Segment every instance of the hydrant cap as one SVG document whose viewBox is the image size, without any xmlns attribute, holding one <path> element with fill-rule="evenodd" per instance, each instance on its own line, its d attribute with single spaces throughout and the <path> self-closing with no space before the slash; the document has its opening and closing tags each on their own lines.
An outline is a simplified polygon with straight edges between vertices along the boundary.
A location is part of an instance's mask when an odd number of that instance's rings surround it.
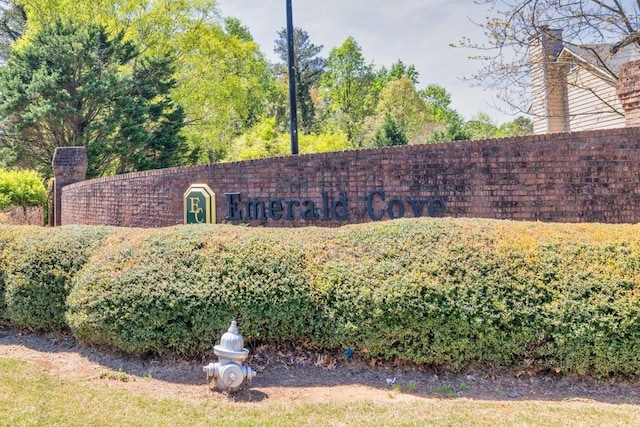
<svg viewBox="0 0 640 427">
<path fill-rule="evenodd" d="M 232 321 L 232 322 L 227 332 L 222 335 L 219 348 L 220 347 L 226 350 L 239 351 L 243 351 L 244 341 L 243 337 L 239 333 L 236 321 Z"/>
</svg>

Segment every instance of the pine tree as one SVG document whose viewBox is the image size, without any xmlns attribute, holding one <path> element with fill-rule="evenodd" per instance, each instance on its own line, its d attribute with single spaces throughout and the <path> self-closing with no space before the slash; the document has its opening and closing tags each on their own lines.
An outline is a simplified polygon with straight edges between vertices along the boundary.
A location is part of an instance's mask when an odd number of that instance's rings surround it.
<svg viewBox="0 0 640 427">
<path fill-rule="evenodd" d="M 102 27 L 94 25 L 81 26 L 59 20 L 53 24 L 42 27 L 26 45 L 13 51 L 6 66 L 0 72 L 0 113 L 4 120 L 0 141 L 13 155 L 20 166 L 38 169 L 48 177 L 51 173 L 51 159 L 57 146 L 86 146 L 89 157 L 89 176 L 95 176 L 169 166 L 180 164 L 185 141 L 178 135 L 185 119 L 182 110 L 171 102 L 169 93 L 175 82 L 172 77 L 173 67 L 169 59 L 141 59 L 134 45 L 124 41 L 122 35 L 110 38 Z"/>
<path fill-rule="evenodd" d="M 378 130 L 374 136 L 373 145 L 377 147 L 394 146 L 405 145 L 408 143 L 407 138 L 392 119 L 390 115 L 385 115 L 385 122 Z"/>
</svg>

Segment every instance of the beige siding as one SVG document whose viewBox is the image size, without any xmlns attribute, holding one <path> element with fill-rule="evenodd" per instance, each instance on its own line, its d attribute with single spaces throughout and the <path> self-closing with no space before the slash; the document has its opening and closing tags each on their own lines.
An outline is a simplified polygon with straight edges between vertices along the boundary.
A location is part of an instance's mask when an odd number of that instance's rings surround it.
<svg viewBox="0 0 640 427">
<path fill-rule="evenodd" d="M 568 103 L 569 131 L 575 131 L 616 128 L 625 126 L 624 115 L 617 113 L 622 111 L 622 107 L 616 93 L 615 85 L 598 74 L 579 66 L 575 66 L 567 73 L 567 99 Z"/>
<path fill-rule="evenodd" d="M 532 92 L 532 105 L 530 113 L 532 116 L 534 134 L 540 134 L 566 131 L 568 126 L 566 111 L 566 92 L 563 75 L 558 71 L 558 66 L 556 62 L 546 58 L 541 44 L 531 48 L 530 57 L 530 61 Z"/>
<path fill-rule="evenodd" d="M 555 63 L 548 65 L 549 70 L 546 75 L 547 83 L 547 95 L 548 133 L 568 131 L 567 110 L 566 105 L 567 101 L 566 94 L 566 87 L 563 76 L 558 71 Z"/>
<path fill-rule="evenodd" d="M 547 133 L 546 90 L 546 84 L 544 74 L 544 70 L 542 62 L 542 46 L 538 44 L 530 50 L 530 56 L 531 79 L 532 89 L 532 104 L 530 112 L 532 117 L 533 129 L 534 134 L 542 134 Z"/>
</svg>

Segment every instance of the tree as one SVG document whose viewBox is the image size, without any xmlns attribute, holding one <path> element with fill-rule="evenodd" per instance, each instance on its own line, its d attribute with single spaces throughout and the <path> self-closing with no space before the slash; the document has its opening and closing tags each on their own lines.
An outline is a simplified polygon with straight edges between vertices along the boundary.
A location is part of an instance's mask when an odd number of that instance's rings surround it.
<svg viewBox="0 0 640 427">
<path fill-rule="evenodd" d="M 373 112 L 376 104 L 372 90 L 372 83 L 375 76 L 372 65 L 366 64 L 360 47 L 354 38 L 350 37 L 339 47 L 332 49 L 327 60 L 326 70 L 322 78 L 321 85 L 324 92 L 326 109 L 339 130 L 347 134 L 350 141 L 354 142 L 357 147 L 363 143 L 357 140 L 361 135 L 361 129 L 365 117 Z"/>
<path fill-rule="evenodd" d="M 533 134 L 533 125 L 532 120 L 524 116 L 520 116 L 513 120 L 514 121 L 504 123 L 499 126 L 497 132 L 497 136 L 503 137 L 507 137 L 522 136 Z"/>
<path fill-rule="evenodd" d="M 436 121 L 447 122 L 458 113 L 450 107 L 451 103 L 451 96 L 445 88 L 436 84 L 429 84 L 423 89 L 419 91 L 419 95 L 431 106 L 432 119 Z"/>
<path fill-rule="evenodd" d="M 405 145 L 408 143 L 407 138 L 400 128 L 396 124 L 389 114 L 386 114 L 383 126 L 379 128 L 374 137 L 373 144 L 376 147 L 394 146 Z"/>
<path fill-rule="evenodd" d="M 225 159 L 233 139 L 250 129 L 261 120 L 274 98 L 278 96 L 278 91 L 268 62 L 246 28 L 227 19 L 226 28 L 221 28 L 216 21 L 207 17 L 200 22 L 185 23 L 185 30 L 172 38 L 179 64 L 176 75 L 178 84 L 173 93 L 177 102 L 185 108 L 187 125 L 183 131 L 191 146 L 199 152 L 195 163 L 216 162 Z"/>
<path fill-rule="evenodd" d="M 278 133 L 276 129 L 276 121 L 275 117 L 268 117 L 259 122 L 248 131 L 235 139 L 227 154 L 226 161 L 234 161 L 273 157 L 285 155 L 288 151 L 288 140 L 287 135 Z"/>
<path fill-rule="evenodd" d="M 248 42 L 252 42 L 254 41 L 253 37 L 250 32 L 248 27 L 241 23 L 239 19 L 232 17 L 228 17 L 224 19 L 224 25 L 227 35 L 234 36 L 243 41 Z"/>
<path fill-rule="evenodd" d="M 617 81 L 616 69 L 605 67 L 607 57 L 629 45 L 640 47 L 640 19 L 637 2 L 609 0 L 560 1 L 556 0 L 483 0 L 498 16 L 487 17 L 485 22 L 479 24 L 486 36 L 486 42 L 478 44 L 465 37 L 461 42 L 461 46 L 479 49 L 486 53 L 473 57 L 482 61 L 482 66 L 478 73 L 471 78 L 488 88 L 498 90 L 501 98 L 510 109 L 527 113 L 531 100 L 531 87 L 529 63 L 530 51 L 545 37 L 552 39 L 558 37 L 558 33 L 549 30 L 562 29 L 562 41 L 565 45 L 579 49 L 587 61 L 604 66 L 611 81 Z M 602 50 L 595 46 L 609 44 L 609 49 Z"/>
<path fill-rule="evenodd" d="M 469 134 L 464 128 L 464 120 L 460 114 L 455 110 L 451 108 L 451 95 L 447 92 L 445 88 L 435 84 L 431 84 L 419 91 L 419 95 L 430 105 L 431 118 L 436 124 L 435 128 L 428 139 L 432 142 L 439 141 L 446 141 L 465 140 L 470 138 Z"/>
<path fill-rule="evenodd" d="M 262 120 L 251 129 L 235 139 L 225 160 L 232 161 L 253 159 L 287 155 L 290 150 L 290 139 L 288 134 L 278 132 L 275 117 L 267 117 Z M 344 134 L 336 133 L 326 134 L 302 134 L 299 141 L 301 154 L 305 154 L 344 150 L 352 148 Z"/>
<path fill-rule="evenodd" d="M 469 139 L 483 139 L 495 137 L 497 136 L 497 126 L 488 114 L 480 112 L 470 120 L 465 123 L 464 128 L 465 132 L 469 135 Z"/>
<path fill-rule="evenodd" d="M 167 57 L 174 58 L 176 84 L 171 93 L 172 99 L 184 109 L 185 125 L 180 133 L 187 139 L 190 163 L 216 162 L 224 158 L 232 140 L 257 123 L 266 112 L 273 99 L 279 95 L 269 64 L 246 28 L 235 18 L 220 19 L 216 0 L 154 1 L 141 0 L 31 0 L 24 2 L 27 15 L 27 25 L 23 39 L 18 43 L 29 43 L 33 35 L 41 28 L 59 19 L 68 19 L 80 25 L 101 25 L 108 34 L 124 33 L 123 40 L 133 43 L 138 49 L 142 58 Z"/>
<path fill-rule="evenodd" d="M 464 120 L 457 114 L 454 119 L 451 121 L 442 125 L 440 129 L 436 129 L 431 135 L 430 142 L 438 142 L 442 141 L 444 142 L 462 140 L 467 140 L 471 139 L 471 134 L 466 130 Z"/>
<path fill-rule="evenodd" d="M 115 145 L 110 151 L 118 155 L 111 169 L 117 174 L 130 171 L 164 168 L 180 165 L 188 154 L 185 138 L 180 133 L 184 123 L 184 110 L 171 99 L 170 93 L 176 83 L 173 74 L 174 69 L 172 61 L 168 58 L 142 58 L 135 64 L 131 79 L 126 78 L 122 81 L 125 91 L 121 99 L 117 100 L 116 107 L 121 111 L 117 114 L 123 119 L 113 141 Z M 102 152 L 105 147 L 101 144 L 95 147 Z"/>
<path fill-rule="evenodd" d="M 533 126 L 531 120 L 522 116 L 517 118 L 510 122 L 503 123 L 498 125 L 490 118 L 488 114 L 480 112 L 464 124 L 464 132 L 469 139 L 479 139 L 494 138 L 511 137 L 528 135 L 533 133 Z"/>
<path fill-rule="evenodd" d="M 407 77 L 400 77 L 400 78 L 389 81 L 379 94 L 378 104 L 376 110 L 379 115 L 385 118 L 385 123 L 388 122 L 387 118 L 391 118 L 401 133 L 412 142 L 418 142 L 422 134 L 421 130 L 428 125 L 431 116 L 430 107 L 418 93 L 412 80 Z"/>
<path fill-rule="evenodd" d="M 300 118 L 299 122 L 301 133 L 308 134 L 315 129 L 315 108 L 312 96 L 312 90 L 319 82 L 325 68 L 325 60 L 319 55 L 323 48 L 322 44 L 318 46 L 310 42 L 308 33 L 300 28 L 295 28 L 293 33 L 296 92 Z M 274 51 L 283 62 L 276 65 L 276 74 L 284 81 L 288 81 L 288 41 L 287 30 L 283 27 L 278 33 L 278 37 L 275 41 Z"/>
<path fill-rule="evenodd" d="M 225 159 L 233 139 L 247 131 L 260 121 L 266 112 L 271 99 L 277 95 L 277 89 L 267 61 L 255 42 L 243 39 L 234 34 L 228 34 L 212 25 L 207 24 L 192 30 L 188 35 L 178 36 L 179 56 L 180 65 L 177 71 L 176 78 L 179 83 L 173 93 L 177 102 L 184 106 L 187 117 L 184 132 L 190 146 L 200 151 L 196 163 L 215 162 Z"/>
<path fill-rule="evenodd" d="M 110 39 L 102 27 L 95 25 L 81 26 L 59 20 L 51 25 L 41 27 L 29 43 L 13 51 L 6 66 L 0 72 L 0 113 L 4 118 L 4 128 L 0 142 L 14 153 L 16 162 L 21 166 L 37 169 L 50 177 L 53 152 L 57 146 L 86 146 L 89 157 L 89 176 L 94 176 L 175 165 L 180 164 L 184 140 L 178 135 L 184 120 L 182 109 L 174 105 L 168 94 L 175 84 L 172 76 L 173 68 L 170 60 L 153 58 L 141 59 L 134 45 L 123 40 L 122 34 Z"/>
<path fill-rule="evenodd" d="M 416 69 L 414 65 L 407 66 L 402 60 L 399 60 L 393 64 L 388 72 L 388 80 L 398 80 L 404 78 L 408 78 L 414 85 L 418 84 L 419 73 Z"/>
</svg>

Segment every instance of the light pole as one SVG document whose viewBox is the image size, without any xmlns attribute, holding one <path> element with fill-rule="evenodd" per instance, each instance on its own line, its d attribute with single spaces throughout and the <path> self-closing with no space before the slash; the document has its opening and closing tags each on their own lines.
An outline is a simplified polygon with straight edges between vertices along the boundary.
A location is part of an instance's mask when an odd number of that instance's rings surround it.
<svg viewBox="0 0 640 427">
<path fill-rule="evenodd" d="M 294 34 L 292 10 L 292 4 L 291 0 L 286 0 L 287 24 L 288 54 L 289 95 L 290 105 L 290 121 L 291 143 L 291 155 L 298 155 L 298 140 L 297 117 L 296 91 L 295 78 L 294 47 Z"/>
</svg>

